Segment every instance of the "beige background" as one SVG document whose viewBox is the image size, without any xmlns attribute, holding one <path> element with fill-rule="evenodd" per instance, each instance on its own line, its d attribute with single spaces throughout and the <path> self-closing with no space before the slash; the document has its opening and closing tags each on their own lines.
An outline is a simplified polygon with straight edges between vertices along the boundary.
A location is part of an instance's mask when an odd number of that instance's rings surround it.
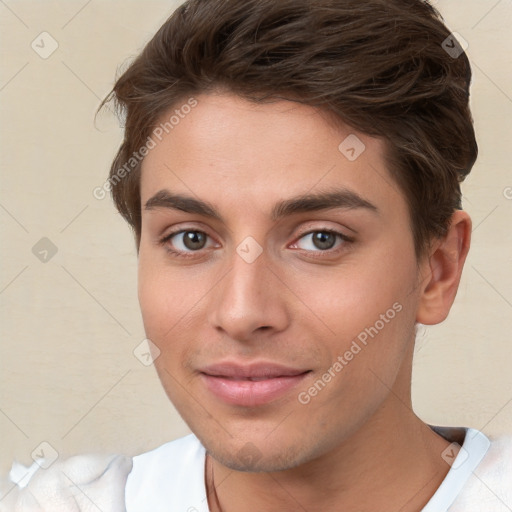
<svg viewBox="0 0 512 512">
<path fill-rule="evenodd" d="M 0 228 L 3 242 L 0 275 L 1 340 L 0 379 L 0 473 L 7 471 L 13 458 L 27 464 L 41 442 L 49 442 L 61 456 L 90 451 L 120 452 L 133 455 L 190 432 L 163 393 L 153 368 L 144 366 L 132 353 L 144 337 L 136 295 L 136 252 L 129 230 L 106 197 L 103 201 L 93 198 L 92 189 L 103 184 L 112 158 L 122 137 L 114 117 L 102 114 L 94 125 L 94 111 L 113 83 L 116 68 L 135 56 L 179 2 L 165 1 L 23 1 L 7 0 L 0 2 L 0 24 L 2 64 L 0 72 L 1 158 Z M 474 66 L 472 103 L 480 147 L 480 159 L 464 186 L 464 205 L 474 220 L 473 244 L 455 305 L 448 320 L 440 326 L 420 330 L 412 389 L 416 413 L 432 424 L 472 426 L 492 436 L 512 429 L 512 174 L 509 167 L 512 159 L 512 78 L 512 0 L 440 0 L 436 3 L 449 25 L 469 43 L 468 52 Z M 41 47 L 39 34 L 45 30 L 58 42 L 58 49 L 45 60 L 30 47 L 33 40 Z M 34 255 L 31 248 L 43 237 L 49 238 L 59 251 L 45 264 Z M 45 38 L 45 50 L 50 49 L 50 40 Z"/>
</svg>

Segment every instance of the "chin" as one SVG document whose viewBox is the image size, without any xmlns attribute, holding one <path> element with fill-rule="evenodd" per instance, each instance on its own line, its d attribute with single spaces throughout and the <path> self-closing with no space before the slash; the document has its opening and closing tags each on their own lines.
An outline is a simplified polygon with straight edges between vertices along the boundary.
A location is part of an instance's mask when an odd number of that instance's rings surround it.
<svg viewBox="0 0 512 512">
<path fill-rule="evenodd" d="M 314 454 L 309 452 L 315 449 L 311 447 L 309 451 L 304 442 L 298 441 L 289 445 L 280 444 L 277 446 L 264 440 L 255 442 L 242 440 L 237 442 L 225 442 L 223 445 L 218 442 L 205 440 L 200 439 L 210 456 L 229 469 L 242 472 L 274 472 L 288 470 L 296 467 L 316 457 Z"/>
</svg>

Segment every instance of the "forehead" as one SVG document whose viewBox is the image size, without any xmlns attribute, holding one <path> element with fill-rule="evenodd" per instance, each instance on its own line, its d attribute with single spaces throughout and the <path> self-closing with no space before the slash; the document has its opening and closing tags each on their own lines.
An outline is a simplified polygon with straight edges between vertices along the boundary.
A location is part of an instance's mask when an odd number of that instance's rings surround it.
<svg viewBox="0 0 512 512">
<path fill-rule="evenodd" d="M 198 196 L 216 203 L 229 202 L 247 206 L 252 202 L 262 208 L 286 197 L 342 186 L 384 206 L 386 202 L 405 202 L 387 168 L 385 156 L 386 148 L 383 140 L 365 135 L 340 123 L 335 125 L 324 113 L 313 107 L 290 101 L 256 104 L 230 94 L 212 94 L 195 96 L 195 106 L 191 108 L 176 105 L 160 117 L 153 135 L 155 146 L 144 159 L 142 166 L 141 189 L 142 204 L 162 189 Z"/>
</svg>

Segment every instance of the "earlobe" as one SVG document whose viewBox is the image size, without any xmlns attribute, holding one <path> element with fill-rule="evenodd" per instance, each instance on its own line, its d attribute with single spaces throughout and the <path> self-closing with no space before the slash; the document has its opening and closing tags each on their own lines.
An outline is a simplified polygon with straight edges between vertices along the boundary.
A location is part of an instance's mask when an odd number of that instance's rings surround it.
<svg viewBox="0 0 512 512">
<path fill-rule="evenodd" d="M 433 325 L 442 322 L 448 315 L 456 295 L 465 261 L 470 247 L 472 222 L 467 212 L 458 209 L 452 216 L 447 235 L 434 243 L 429 257 L 422 266 L 422 272 L 423 278 L 419 285 L 421 294 L 420 293 L 416 322 L 427 325 Z"/>
</svg>

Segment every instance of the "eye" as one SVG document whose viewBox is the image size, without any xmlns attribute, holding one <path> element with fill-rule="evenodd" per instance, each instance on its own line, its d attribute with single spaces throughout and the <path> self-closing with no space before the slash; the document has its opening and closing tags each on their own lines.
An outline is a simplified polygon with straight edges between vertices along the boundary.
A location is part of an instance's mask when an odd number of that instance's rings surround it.
<svg viewBox="0 0 512 512">
<path fill-rule="evenodd" d="M 190 253 L 197 252 L 205 248 L 209 236 L 204 232 L 196 230 L 182 230 L 180 231 L 174 232 L 167 235 L 160 241 L 160 244 L 165 245 L 168 251 L 175 254 L 186 256 Z"/>
<path fill-rule="evenodd" d="M 182 230 L 177 231 L 168 234 L 158 242 L 164 246 L 169 253 L 179 257 L 192 257 L 207 247 L 207 242 L 210 237 L 204 232 L 197 230 Z M 329 229 L 322 229 L 304 233 L 292 247 L 305 250 L 311 252 L 322 253 L 335 253 L 342 249 L 345 244 L 353 241 L 352 239 L 337 231 Z"/>
<path fill-rule="evenodd" d="M 347 242 L 351 242 L 352 240 L 340 232 L 328 229 L 319 230 L 311 231 L 301 236 L 299 240 L 294 245 L 294 246 L 305 250 L 317 252 L 326 252 L 331 251 L 336 252 L 336 250 Z M 337 241 L 340 243 L 333 249 Z M 300 243 L 303 239 L 306 243 Z"/>
</svg>

